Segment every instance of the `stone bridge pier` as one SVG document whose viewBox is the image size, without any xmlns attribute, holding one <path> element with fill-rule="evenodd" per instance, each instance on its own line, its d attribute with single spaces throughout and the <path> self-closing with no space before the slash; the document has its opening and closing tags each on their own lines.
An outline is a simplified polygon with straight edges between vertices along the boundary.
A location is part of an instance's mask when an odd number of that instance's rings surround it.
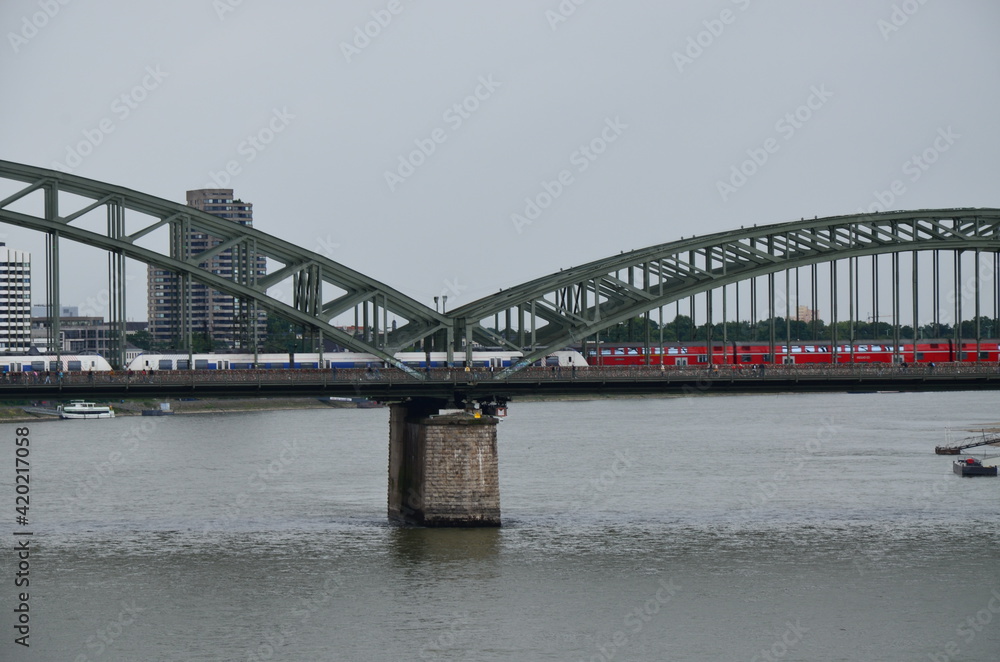
<svg viewBox="0 0 1000 662">
<path fill-rule="evenodd" d="M 501 525 L 497 441 L 497 419 L 492 416 L 447 410 L 442 413 L 444 401 L 417 400 L 391 405 L 388 474 L 388 517 L 390 521 L 402 524 L 436 527 L 495 527 Z"/>
</svg>

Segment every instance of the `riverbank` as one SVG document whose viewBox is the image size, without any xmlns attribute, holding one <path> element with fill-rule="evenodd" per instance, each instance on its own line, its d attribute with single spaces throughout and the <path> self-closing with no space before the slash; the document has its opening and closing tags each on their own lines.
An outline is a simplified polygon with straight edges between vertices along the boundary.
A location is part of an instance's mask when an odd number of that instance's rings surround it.
<svg viewBox="0 0 1000 662">
<path fill-rule="evenodd" d="M 116 416 L 141 416 L 141 410 L 160 409 L 160 402 L 169 402 L 171 411 L 178 415 L 189 414 L 233 413 L 238 412 L 346 408 L 357 408 L 357 404 L 352 402 L 322 401 L 315 397 L 276 397 L 272 398 L 219 398 L 154 400 L 150 399 L 115 401 L 108 402 L 114 407 Z M 32 421 L 37 420 L 57 420 L 53 414 L 39 413 L 43 410 L 54 412 L 58 403 L 54 401 L 26 401 L 22 403 L 8 402 L 0 403 L 0 423 Z"/>
<path fill-rule="evenodd" d="M 177 414 L 198 414 L 333 408 L 359 408 L 356 402 L 327 401 L 317 397 L 301 396 L 297 397 L 251 397 L 176 399 L 151 399 L 97 400 L 102 404 L 107 403 L 113 406 L 118 417 L 140 415 L 143 409 L 159 409 L 161 402 L 169 402 L 171 410 Z M 8 423 L 38 420 L 54 419 L 55 409 L 60 401 L 26 401 L 0 402 L 0 423 Z M 663 394 L 603 395 L 599 394 L 577 395 L 520 395 L 514 402 L 545 402 L 661 399 L 689 397 L 682 394 Z M 705 393 L 700 395 L 734 395 Z"/>
</svg>

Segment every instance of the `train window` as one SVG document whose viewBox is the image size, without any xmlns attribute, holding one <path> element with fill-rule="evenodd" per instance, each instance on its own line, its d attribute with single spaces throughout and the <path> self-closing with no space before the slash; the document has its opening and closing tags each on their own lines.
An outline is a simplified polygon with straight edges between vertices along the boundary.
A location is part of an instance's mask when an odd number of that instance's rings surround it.
<svg viewBox="0 0 1000 662">
<path fill-rule="evenodd" d="M 979 359 L 982 360 L 988 360 L 989 358 L 989 352 L 985 351 L 980 351 L 979 354 Z"/>
<path fill-rule="evenodd" d="M 749 363 L 752 362 L 752 356 L 748 354 L 745 354 L 741 356 L 741 361 L 745 363 Z"/>
<path fill-rule="evenodd" d="M 923 361 L 924 359 L 924 353 L 922 352 L 917 352 L 916 355 L 916 361 Z"/>
<path fill-rule="evenodd" d="M 61 362 L 57 360 L 51 360 L 49 363 L 49 371 L 57 371 L 61 369 Z"/>
<path fill-rule="evenodd" d="M 772 359 L 771 354 L 766 353 L 762 355 L 762 361 L 766 363 L 771 362 Z"/>
<path fill-rule="evenodd" d="M 208 359 L 195 359 L 195 368 L 201 370 L 208 369 Z"/>
<path fill-rule="evenodd" d="M 675 361 L 675 365 L 682 366 L 687 366 L 688 364 L 688 359 L 685 357 L 678 357 Z"/>
<path fill-rule="evenodd" d="M 969 356 L 967 352 L 963 351 L 959 353 L 959 360 L 961 361 L 965 361 L 969 359 Z"/>
<path fill-rule="evenodd" d="M 177 369 L 180 370 L 184 370 L 189 369 L 190 364 L 188 359 L 179 359 L 176 361 Z"/>
<path fill-rule="evenodd" d="M 707 355 L 697 355 L 697 362 L 702 363 L 706 363 L 707 361 Z"/>
<path fill-rule="evenodd" d="M 173 370 L 172 359 L 160 359 L 159 362 L 158 369 L 163 370 Z"/>
<path fill-rule="evenodd" d="M 795 362 L 795 358 L 790 356 L 784 358 L 783 363 L 786 364 L 794 364 Z"/>
<path fill-rule="evenodd" d="M 930 344 L 930 346 L 931 349 L 938 349 L 940 346 L 940 344 L 938 343 L 934 343 Z"/>
<path fill-rule="evenodd" d="M 68 360 L 67 363 L 67 370 L 72 371 L 81 371 L 82 368 L 81 361 L 77 360 Z"/>
</svg>

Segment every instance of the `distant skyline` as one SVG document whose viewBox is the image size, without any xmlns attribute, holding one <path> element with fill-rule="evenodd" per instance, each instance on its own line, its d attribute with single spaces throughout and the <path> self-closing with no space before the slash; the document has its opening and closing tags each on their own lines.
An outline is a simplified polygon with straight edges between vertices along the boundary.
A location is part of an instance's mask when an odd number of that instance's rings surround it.
<svg viewBox="0 0 1000 662">
<path fill-rule="evenodd" d="M 293 4 L 190 0 L 153 5 L 112 0 L 95 3 L 13 0 L 0 4 L 0 72 L 9 102 L 0 111 L 0 159 L 61 169 L 183 203 L 187 189 L 233 188 L 236 197 L 254 204 L 256 227 L 356 269 L 432 307 L 434 297 L 447 295 L 449 310 L 526 280 L 622 251 L 746 225 L 884 209 L 1000 206 L 996 189 L 1000 132 L 994 117 L 1000 96 L 1000 6 L 987 0 L 808 3 L 723 0 L 702 3 L 592 2 L 416 3 L 409 0 Z M 62 303 L 86 314 L 107 315 L 104 253 L 63 241 Z M 5 225 L 0 240 L 34 255 L 34 303 L 44 303 L 43 236 Z M 128 319 L 145 318 L 145 265 L 128 263 Z"/>
</svg>

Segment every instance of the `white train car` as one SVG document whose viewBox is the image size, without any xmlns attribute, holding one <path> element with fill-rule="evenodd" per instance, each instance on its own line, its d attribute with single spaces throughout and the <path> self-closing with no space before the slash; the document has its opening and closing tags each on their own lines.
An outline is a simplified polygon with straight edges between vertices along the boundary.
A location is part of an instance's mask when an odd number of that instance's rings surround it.
<svg viewBox="0 0 1000 662">
<path fill-rule="evenodd" d="M 112 368 L 105 358 L 99 355 L 72 355 L 68 354 L 58 355 L 0 355 L 0 373 L 43 372 L 47 371 L 52 372 L 69 372 L 110 371 Z"/>
<path fill-rule="evenodd" d="M 173 354 L 143 353 L 131 360 L 126 368 L 133 371 L 208 370 L 272 369 L 343 369 L 381 367 L 385 365 L 382 359 L 371 354 L 350 352 L 332 352 L 322 354 L 322 362 L 318 353 L 259 353 L 255 359 L 253 354 Z M 515 364 L 523 354 L 516 351 L 474 351 L 471 367 L 482 368 L 502 368 Z M 587 366 L 586 360 L 579 352 L 571 350 L 555 351 L 542 361 L 537 361 L 534 365 L 555 366 Z M 396 358 L 412 368 L 428 368 L 428 355 L 423 352 L 402 352 L 395 354 Z M 429 368 L 448 367 L 446 352 L 431 352 Z M 451 367 L 465 367 L 465 353 L 455 353 Z"/>
</svg>

